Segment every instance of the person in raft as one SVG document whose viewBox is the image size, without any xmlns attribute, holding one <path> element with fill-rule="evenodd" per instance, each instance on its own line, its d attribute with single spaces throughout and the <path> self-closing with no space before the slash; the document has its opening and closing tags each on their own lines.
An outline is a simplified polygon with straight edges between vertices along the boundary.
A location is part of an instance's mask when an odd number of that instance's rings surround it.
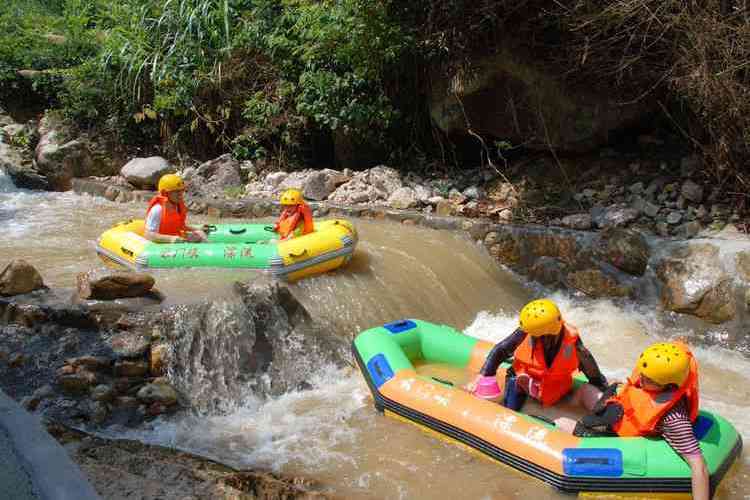
<svg viewBox="0 0 750 500">
<path fill-rule="evenodd" d="M 312 211 L 304 200 L 301 192 L 296 189 L 288 189 L 280 195 L 280 203 L 283 208 L 278 220 L 273 229 L 278 234 L 281 241 L 293 238 L 302 235 L 310 233 L 314 231 Z"/>
<path fill-rule="evenodd" d="M 493 347 L 478 375 L 466 388 L 477 397 L 498 402 L 503 395 L 503 405 L 516 411 L 521 409 L 528 395 L 537 400 L 544 406 L 554 405 L 573 388 L 573 374 L 580 369 L 594 387 L 607 388 L 607 382 L 591 353 L 584 347 L 577 329 L 563 320 L 556 304 L 548 299 L 538 299 L 527 304 L 520 312 L 520 326 L 511 334 Z M 501 394 L 497 383 L 496 374 L 499 365 L 513 354 L 513 362 L 506 373 L 504 394 Z M 576 390 L 572 403 L 585 405 L 581 398 L 587 395 Z"/>
<path fill-rule="evenodd" d="M 196 242 L 206 241 L 206 235 L 202 230 L 186 225 L 187 210 L 183 198 L 185 185 L 181 177 L 175 174 L 166 174 L 159 179 L 158 186 L 159 194 L 151 200 L 147 210 L 144 235 L 148 240 L 159 243 Z"/>
<path fill-rule="evenodd" d="M 614 383 L 602 391 L 585 383 L 581 388 L 595 397 L 585 399 L 596 402 L 587 408 L 591 413 L 577 422 L 573 419 L 562 417 L 555 420 L 556 427 L 578 436 L 619 436 L 624 437 L 647 436 L 662 436 L 673 449 L 687 462 L 691 469 L 693 498 L 697 500 L 707 500 L 709 496 L 709 476 L 703 455 L 693 431 L 693 424 L 697 419 L 699 404 L 698 381 L 698 366 L 686 343 L 674 342 L 653 344 L 642 352 L 630 376 L 624 384 Z"/>
</svg>

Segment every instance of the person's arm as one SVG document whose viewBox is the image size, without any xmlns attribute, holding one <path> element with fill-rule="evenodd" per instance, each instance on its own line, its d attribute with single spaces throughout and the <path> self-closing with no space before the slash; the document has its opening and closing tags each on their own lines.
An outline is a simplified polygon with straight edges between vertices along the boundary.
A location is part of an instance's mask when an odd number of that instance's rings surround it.
<svg viewBox="0 0 750 500">
<path fill-rule="evenodd" d="M 576 346 L 579 362 L 579 368 L 586 376 L 590 384 L 595 386 L 601 390 L 607 389 L 607 379 L 601 372 L 593 356 L 583 344 L 579 336 Z"/>
<path fill-rule="evenodd" d="M 662 419 L 660 426 L 661 433 L 664 438 L 673 449 L 677 453 L 687 462 L 691 469 L 692 494 L 694 500 L 709 500 L 710 488 L 708 470 L 703 455 L 693 431 L 692 425 L 687 415 L 687 410 L 683 401 L 667 413 Z"/>
<path fill-rule="evenodd" d="M 479 373 L 483 376 L 490 376 L 495 375 L 500 364 L 505 360 L 510 357 L 521 342 L 525 339 L 526 335 L 522 330 L 518 329 L 507 337 L 496 344 L 490 352 L 483 365 Z"/>
<path fill-rule="evenodd" d="M 710 495 L 709 476 L 704 457 L 701 452 L 701 454 L 682 457 L 690 464 L 691 472 L 692 494 L 694 500 L 708 500 Z"/>
</svg>

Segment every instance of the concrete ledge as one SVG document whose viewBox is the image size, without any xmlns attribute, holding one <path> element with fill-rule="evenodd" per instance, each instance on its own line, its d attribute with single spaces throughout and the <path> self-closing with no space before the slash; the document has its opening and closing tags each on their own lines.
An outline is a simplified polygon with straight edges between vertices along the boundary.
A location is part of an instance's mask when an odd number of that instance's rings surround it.
<svg viewBox="0 0 750 500">
<path fill-rule="evenodd" d="M 10 454 L 14 455 L 19 467 L 31 481 L 35 495 L 42 499 L 57 500 L 92 500 L 100 498 L 76 464 L 72 462 L 66 451 L 44 430 L 37 418 L 24 410 L 4 393 L 0 390 L 0 430 L 5 432 L 13 450 L 0 450 L 6 457 Z"/>
</svg>

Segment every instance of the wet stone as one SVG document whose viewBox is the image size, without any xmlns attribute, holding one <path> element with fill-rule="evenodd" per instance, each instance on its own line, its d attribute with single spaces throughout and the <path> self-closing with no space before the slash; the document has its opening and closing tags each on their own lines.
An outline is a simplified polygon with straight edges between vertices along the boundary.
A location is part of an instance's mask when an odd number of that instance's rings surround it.
<svg viewBox="0 0 750 500">
<path fill-rule="evenodd" d="M 144 361 L 119 360 L 115 365 L 115 372 L 117 376 L 124 377 L 143 377 L 148 371 L 148 364 Z"/>
<path fill-rule="evenodd" d="M 680 212 L 674 211 L 669 214 L 668 215 L 666 221 L 668 224 L 675 225 L 679 223 L 682 219 L 682 215 Z"/>
<path fill-rule="evenodd" d="M 109 342 L 112 349 L 119 357 L 126 358 L 136 358 L 142 356 L 149 348 L 151 344 L 151 335 L 147 333 L 142 332 L 124 331 L 113 336 Z"/>
<path fill-rule="evenodd" d="M 681 237 L 686 238 L 691 238 L 697 236 L 702 228 L 701 224 L 697 221 L 692 221 L 681 225 L 676 228 L 676 234 Z"/>
<path fill-rule="evenodd" d="M 114 396 L 114 391 L 111 385 L 104 384 L 100 384 L 95 387 L 91 392 L 91 398 L 97 401 L 111 401 Z"/>
</svg>

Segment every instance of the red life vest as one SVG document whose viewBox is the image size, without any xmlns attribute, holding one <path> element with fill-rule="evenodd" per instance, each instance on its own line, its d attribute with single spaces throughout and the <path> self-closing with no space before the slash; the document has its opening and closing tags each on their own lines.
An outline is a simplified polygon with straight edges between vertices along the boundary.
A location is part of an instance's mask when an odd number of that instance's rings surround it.
<svg viewBox="0 0 750 500">
<path fill-rule="evenodd" d="M 311 233 L 314 229 L 312 212 L 309 206 L 304 202 L 300 204 L 284 208 L 274 228 L 282 240 L 292 237 Z"/>
<path fill-rule="evenodd" d="M 160 195 L 156 195 L 150 202 L 147 211 L 147 217 L 149 211 L 157 204 L 161 206 L 162 211 L 160 224 L 158 233 L 166 235 L 180 236 L 184 233 L 186 226 L 187 210 L 183 201 L 179 202 L 179 210 L 174 210 L 174 204 L 170 202 L 166 196 Z"/>
<path fill-rule="evenodd" d="M 579 334 L 577 328 L 564 323 L 561 333 L 563 337 L 558 351 L 549 367 L 547 366 L 544 354 L 544 347 L 542 341 L 530 335 L 518 346 L 514 354 L 513 369 L 517 374 L 527 374 L 535 382 L 539 384 L 539 399 L 543 406 L 548 406 L 555 403 L 568 393 L 573 384 L 573 375 L 578 368 L 579 364 L 576 346 Z"/>
<path fill-rule="evenodd" d="M 634 370 L 631 376 L 612 398 L 608 399 L 606 403 L 616 403 L 621 405 L 623 410 L 623 417 L 611 427 L 620 436 L 628 437 L 653 435 L 662 417 L 670 410 L 685 396 L 687 402 L 690 421 L 694 422 L 697 418 L 699 406 L 697 362 L 685 345 L 685 350 L 689 357 L 690 363 L 690 369 L 687 379 L 680 387 L 673 390 L 654 392 L 648 391 L 640 387 L 640 375 Z"/>
</svg>

